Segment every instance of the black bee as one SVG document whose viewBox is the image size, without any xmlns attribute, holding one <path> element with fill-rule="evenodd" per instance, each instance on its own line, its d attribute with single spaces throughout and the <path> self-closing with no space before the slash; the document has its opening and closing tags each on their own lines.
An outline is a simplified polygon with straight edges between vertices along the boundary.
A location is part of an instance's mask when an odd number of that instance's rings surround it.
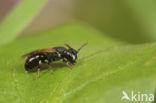
<svg viewBox="0 0 156 103">
<path fill-rule="evenodd" d="M 72 69 L 72 65 L 76 64 L 77 59 L 77 55 L 80 50 L 89 43 L 86 43 L 84 44 L 77 50 L 74 49 L 67 44 L 64 45 L 68 48 L 66 48 L 61 46 L 60 47 L 56 47 L 43 49 L 33 51 L 22 56 L 23 58 L 27 57 L 25 64 L 25 69 L 27 72 L 31 71 L 35 68 L 37 67 L 37 73 L 36 78 L 39 77 L 39 73 L 41 64 L 48 64 L 51 68 L 52 71 L 52 68 L 50 64 L 52 62 L 56 61 L 63 60 L 64 63 L 71 69 Z"/>
</svg>

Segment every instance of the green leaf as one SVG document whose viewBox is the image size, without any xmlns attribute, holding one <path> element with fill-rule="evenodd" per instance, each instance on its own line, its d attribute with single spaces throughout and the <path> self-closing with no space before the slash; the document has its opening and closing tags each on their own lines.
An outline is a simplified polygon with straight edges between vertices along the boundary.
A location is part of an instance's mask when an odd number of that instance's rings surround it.
<svg viewBox="0 0 156 103">
<path fill-rule="evenodd" d="M 156 44 L 132 45 L 126 45 L 117 41 L 104 36 L 101 32 L 97 31 L 90 27 L 85 26 L 78 24 L 69 24 L 55 29 L 37 33 L 39 35 L 32 35 L 17 39 L 17 40 L 0 48 L 1 49 L 0 54 L 0 102 L 5 103 L 126 103 L 129 101 L 121 101 L 122 94 L 123 90 L 130 94 L 131 91 L 145 93 L 154 93 L 156 81 L 155 79 L 156 75 L 156 62 Z M 42 70 L 40 73 L 40 77 L 36 80 L 32 79 L 36 76 L 36 72 L 26 74 L 24 70 L 24 61 L 20 57 L 24 54 L 32 50 L 42 48 L 52 47 L 56 46 L 60 46 L 66 43 L 70 44 L 74 48 L 79 48 L 79 46 L 86 42 L 90 43 L 78 54 L 79 59 L 77 64 L 73 66 L 73 70 L 71 70 L 60 62 L 52 64 L 54 71 L 53 76 L 48 69 Z"/>
<path fill-rule="evenodd" d="M 128 7 L 136 18 L 136 20 L 142 29 L 143 31 L 147 33 L 146 35 L 152 40 L 156 40 L 156 34 L 155 36 L 156 30 L 156 18 L 155 20 L 156 16 L 156 12 L 155 14 L 156 8 L 156 2 L 144 0 L 126 0 L 128 1 L 123 1 L 123 3 L 127 5 L 124 5 L 127 7 L 128 5 Z"/>
<path fill-rule="evenodd" d="M 26 26 L 30 23 L 35 16 L 37 14 L 47 1 L 48 0 L 22 0 L 16 8 L 14 8 L 14 9 L 7 17 L 2 23 L 0 26 L 0 45 L 4 44 L 13 40 L 18 36 L 18 34 L 22 32 L 22 30 L 24 30 Z"/>
<path fill-rule="evenodd" d="M 133 44 L 139 44 L 143 43 L 154 42 L 156 39 L 156 18 L 156 2 L 152 0 L 123 0 L 119 2 L 115 0 L 76 0 L 75 7 L 75 9 L 73 9 L 75 17 L 80 20 L 88 23 L 104 32 L 105 32 L 109 33 L 107 35 L 111 36 L 117 39 Z"/>
</svg>

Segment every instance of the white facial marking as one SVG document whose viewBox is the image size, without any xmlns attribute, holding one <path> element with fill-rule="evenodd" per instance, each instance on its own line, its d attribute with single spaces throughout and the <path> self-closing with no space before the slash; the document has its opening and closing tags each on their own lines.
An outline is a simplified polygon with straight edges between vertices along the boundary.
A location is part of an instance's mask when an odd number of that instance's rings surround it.
<svg viewBox="0 0 156 103">
<path fill-rule="evenodd" d="M 36 58 L 30 58 L 29 61 L 30 62 Z"/>
<path fill-rule="evenodd" d="M 39 64 L 42 64 L 42 61 L 40 59 Z"/>
<path fill-rule="evenodd" d="M 75 60 L 75 56 L 73 54 L 72 56 L 73 60 Z"/>
</svg>

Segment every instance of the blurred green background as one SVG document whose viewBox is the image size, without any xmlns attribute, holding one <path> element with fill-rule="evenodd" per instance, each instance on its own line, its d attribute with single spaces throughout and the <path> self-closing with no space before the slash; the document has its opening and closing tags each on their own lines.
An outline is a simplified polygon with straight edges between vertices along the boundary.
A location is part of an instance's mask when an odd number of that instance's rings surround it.
<svg viewBox="0 0 156 103">
<path fill-rule="evenodd" d="M 118 0 L 120 1 L 112 0 L 59 0 L 49 0 L 43 8 L 39 13 L 33 20 L 24 30 L 21 34 L 29 34 L 33 32 L 43 31 L 43 30 L 55 27 L 58 25 L 76 21 L 82 22 L 90 25 L 110 36 L 116 39 L 118 39 L 124 42 L 135 44 L 141 43 L 152 42 L 156 40 L 156 7 L 156 1 L 152 0 Z M 16 4 L 20 3 L 23 0 L 0 0 L 0 16 L 1 22 L 2 22 L 10 11 L 14 8 Z"/>
</svg>

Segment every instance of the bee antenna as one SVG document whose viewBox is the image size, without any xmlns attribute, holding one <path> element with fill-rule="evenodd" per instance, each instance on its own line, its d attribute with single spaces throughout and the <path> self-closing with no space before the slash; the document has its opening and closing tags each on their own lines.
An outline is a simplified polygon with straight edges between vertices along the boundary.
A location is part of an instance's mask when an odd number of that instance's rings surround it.
<svg viewBox="0 0 156 103">
<path fill-rule="evenodd" d="M 81 46 L 77 51 L 78 52 L 89 43 L 87 42 Z"/>
<path fill-rule="evenodd" d="M 70 49 L 71 49 L 73 48 L 69 45 L 65 43 L 64 45 Z"/>
</svg>

